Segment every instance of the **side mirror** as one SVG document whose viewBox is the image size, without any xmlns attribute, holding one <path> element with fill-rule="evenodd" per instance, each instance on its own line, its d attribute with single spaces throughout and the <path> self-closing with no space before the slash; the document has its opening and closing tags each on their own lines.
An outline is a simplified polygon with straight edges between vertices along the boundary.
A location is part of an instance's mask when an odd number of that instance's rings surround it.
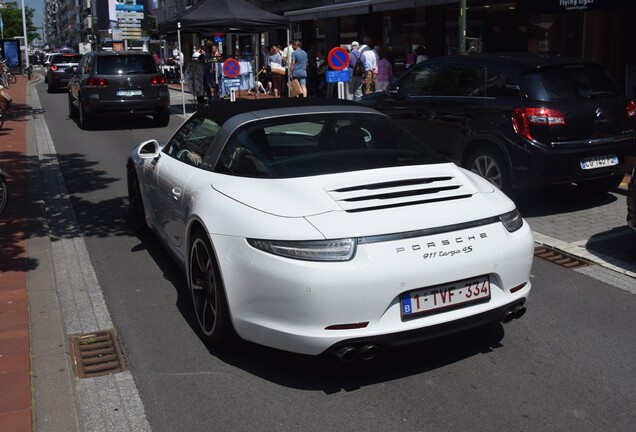
<svg viewBox="0 0 636 432">
<path fill-rule="evenodd" d="M 137 152 L 138 156 L 143 159 L 152 159 L 157 157 L 160 155 L 161 147 L 157 140 L 152 139 L 141 143 L 138 145 Z"/>
</svg>

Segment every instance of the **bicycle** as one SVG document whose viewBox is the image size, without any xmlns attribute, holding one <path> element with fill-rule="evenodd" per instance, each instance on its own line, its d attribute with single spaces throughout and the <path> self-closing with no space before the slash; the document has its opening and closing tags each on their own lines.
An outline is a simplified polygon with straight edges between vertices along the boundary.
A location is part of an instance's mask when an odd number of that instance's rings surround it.
<svg viewBox="0 0 636 432">
<path fill-rule="evenodd" d="M 9 88 L 10 84 L 15 84 L 17 81 L 17 77 L 11 73 L 10 68 L 6 65 L 6 61 L 0 61 L 0 85 L 6 88 Z"/>
<path fill-rule="evenodd" d="M 32 64 L 29 64 L 29 66 L 25 66 L 21 71 L 21 75 L 26 75 L 29 81 L 30 80 L 31 80 L 33 73 L 33 68 Z"/>
<path fill-rule="evenodd" d="M 7 205 L 9 196 L 8 191 L 7 180 L 8 176 L 5 171 L 0 168 L 0 215 L 4 211 Z"/>
</svg>

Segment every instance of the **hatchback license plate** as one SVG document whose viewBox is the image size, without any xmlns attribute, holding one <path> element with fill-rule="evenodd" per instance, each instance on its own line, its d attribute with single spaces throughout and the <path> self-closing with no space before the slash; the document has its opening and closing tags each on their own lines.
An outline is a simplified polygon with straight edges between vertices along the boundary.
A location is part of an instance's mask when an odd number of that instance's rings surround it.
<svg viewBox="0 0 636 432">
<path fill-rule="evenodd" d="M 429 314 L 438 313 L 450 309 L 464 307 L 476 303 L 486 302 L 490 300 L 491 296 L 490 284 L 488 275 L 484 275 L 447 284 L 410 291 L 401 295 L 401 312 L 403 318 L 409 318 L 423 314 Z"/>
<path fill-rule="evenodd" d="M 618 165 L 619 161 L 617 155 L 607 155 L 603 156 L 600 156 L 581 159 L 580 163 L 581 169 L 586 170 L 599 168 Z"/>
<path fill-rule="evenodd" d="M 142 95 L 142 91 L 140 90 L 118 90 L 117 92 L 117 96 L 140 96 Z"/>
</svg>

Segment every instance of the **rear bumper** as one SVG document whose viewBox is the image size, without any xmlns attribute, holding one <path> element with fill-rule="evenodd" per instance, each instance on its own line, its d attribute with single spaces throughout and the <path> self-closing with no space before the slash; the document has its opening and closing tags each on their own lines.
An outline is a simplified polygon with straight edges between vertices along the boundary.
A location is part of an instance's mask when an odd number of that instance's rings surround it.
<svg viewBox="0 0 636 432">
<path fill-rule="evenodd" d="M 512 182 L 516 189 L 532 189 L 551 184 L 561 184 L 602 178 L 621 175 L 629 172 L 631 168 L 629 161 L 636 153 L 636 139 L 633 137 L 624 141 L 610 144 L 581 146 L 566 148 L 554 148 L 528 142 L 519 137 L 509 150 Z M 589 169 L 582 169 L 580 163 L 583 158 L 616 155 L 619 161 L 618 165 Z"/>
<path fill-rule="evenodd" d="M 165 98 L 154 99 L 134 100 L 102 101 L 98 99 L 89 99 L 85 104 L 86 109 L 92 114 L 101 115 L 145 114 L 156 114 L 169 110 L 170 104 L 169 96 Z"/>
</svg>

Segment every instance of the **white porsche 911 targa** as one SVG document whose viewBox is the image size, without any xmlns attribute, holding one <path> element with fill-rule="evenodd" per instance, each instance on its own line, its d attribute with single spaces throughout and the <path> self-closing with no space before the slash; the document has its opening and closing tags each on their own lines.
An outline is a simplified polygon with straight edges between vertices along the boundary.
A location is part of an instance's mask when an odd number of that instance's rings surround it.
<svg viewBox="0 0 636 432">
<path fill-rule="evenodd" d="M 220 103 L 200 111 L 188 119 L 164 145 L 152 139 L 138 144 L 128 160 L 129 199 L 134 227 L 140 235 L 152 230 L 184 269 L 201 332 L 212 345 L 223 344 L 236 335 L 256 343 L 288 351 L 312 355 L 331 353 L 345 361 L 371 358 L 380 350 L 499 320 L 505 322 L 521 316 L 531 288 L 530 273 L 534 248 L 532 232 L 510 199 L 484 179 L 439 157 L 411 134 L 397 127 L 387 116 L 350 101 L 293 98 Z"/>
</svg>

